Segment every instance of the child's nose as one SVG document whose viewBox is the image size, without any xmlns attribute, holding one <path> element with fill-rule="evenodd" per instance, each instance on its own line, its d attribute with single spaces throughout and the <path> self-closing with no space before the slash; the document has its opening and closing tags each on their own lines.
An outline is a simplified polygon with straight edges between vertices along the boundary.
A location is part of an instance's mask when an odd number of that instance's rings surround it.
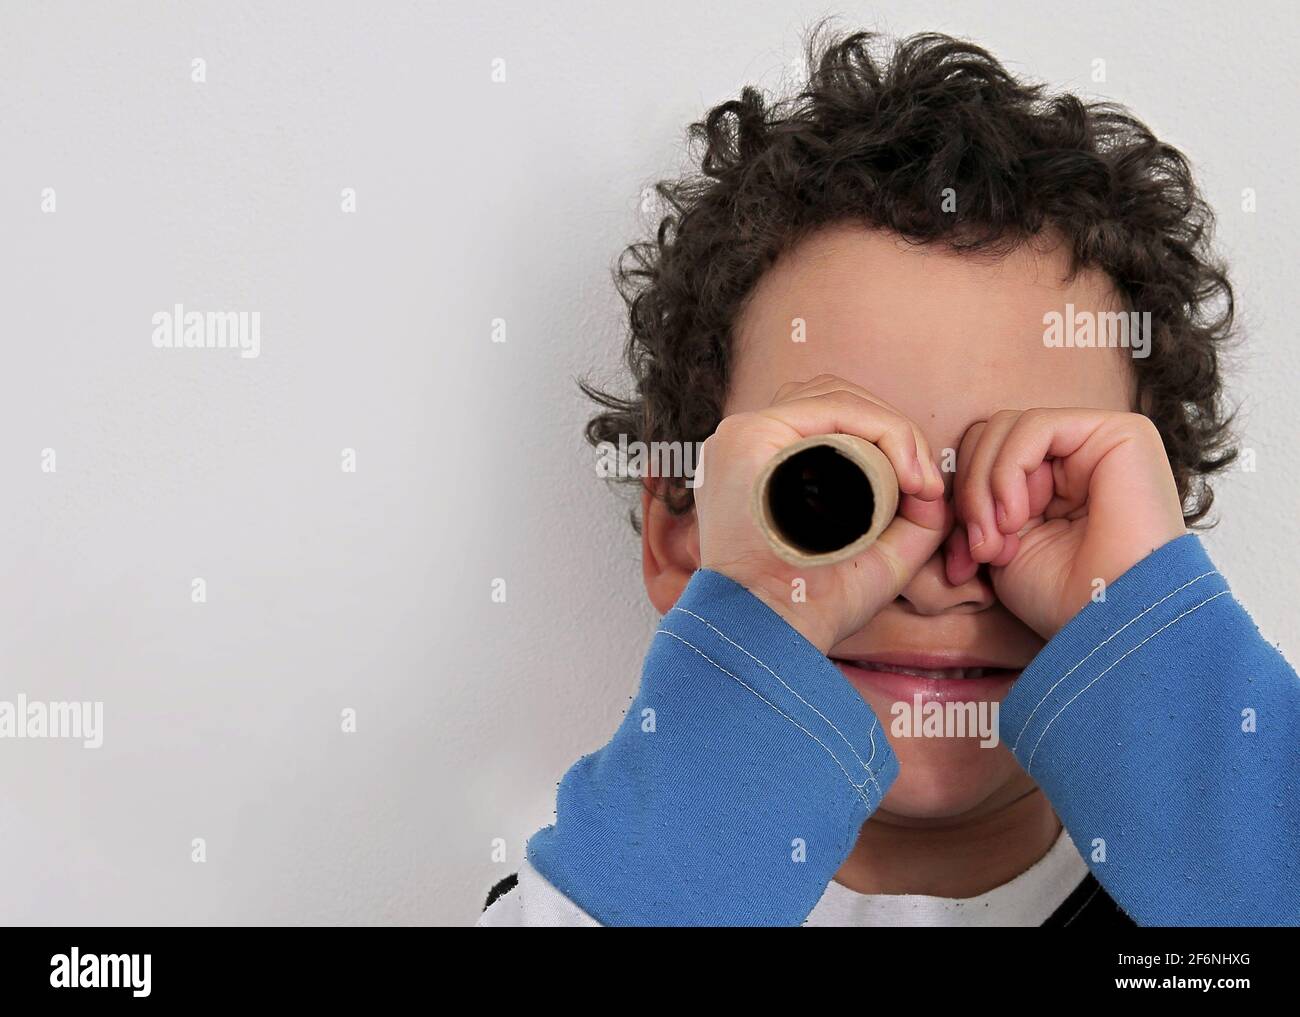
<svg viewBox="0 0 1300 1017">
<path fill-rule="evenodd" d="M 953 612 L 969 613 L 989 609 L 996 601 L 995 594 L 982 569 L 978 570 L 966 580 L 955 584 L 950 581 L 944 558 L 944 548 L 940 548 L 925 564 L 899 596 L 915 614 L 930 616 Z"/>
</svg>

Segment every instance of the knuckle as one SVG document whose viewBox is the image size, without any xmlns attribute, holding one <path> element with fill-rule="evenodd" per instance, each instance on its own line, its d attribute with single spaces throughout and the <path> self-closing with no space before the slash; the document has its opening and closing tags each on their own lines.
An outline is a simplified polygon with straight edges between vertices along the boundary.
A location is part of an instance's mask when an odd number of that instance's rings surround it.
<svg viewBox="0 0 1300 1017">
<path fill-rule="evenodd" d="M 721 420 L 710 437 L 706 442 L 713 441 L 715 446 L 720 443 L 725 443 L 746 432 L 749 414 L 745 413 L 738 413 L 726 417 Z"/>
<path fill-rule="evenodd" d="M 969 518 L 978 514 L 982 506 L 982 500 L 978 491 L 974 485 L 965 483 L 954 497 L 954 504 L 958 514 L 965 518 Z"/>
<path fill-rule="evenodd" d="M 962 435 L 959 445 L 959 456 L 969 458 L 970 455 L 987 426 L 987 421 L 976 421 L 968 426 Z"/>
<path fill-rule="evenodd" d="M 1012 489 L 1023 474 L 1014 464 L 1000 462 L 995 464 L 990 476 L 990 483 L 995 492 L 1004 493 Z"/>
<path fill-rule="evenodd" d="M 892 550 L 885 545 L 878 543 L 876 546 L 880 559 L 888 573 L 892 590 L 900 590 L 906 586 L 909 578 L 908 571 L 903 563 Z"/>
<path fill-rule="evenodd" d="M 892 414 L 886 424 L 886 431 L 896 437 L 906 446 L 914 446 L 917 439 L 917 432 L 909 421 Z"/>
<path fill-rule="evenodd" d="M 1156 443 L 1163 444 L 1163 438 L 1158 426 L 1147 416 L 1140 414 L 1133 413 L 1128 415 L 1132 420 L 1132 425 L 1136 434 Z"/>
</svg>

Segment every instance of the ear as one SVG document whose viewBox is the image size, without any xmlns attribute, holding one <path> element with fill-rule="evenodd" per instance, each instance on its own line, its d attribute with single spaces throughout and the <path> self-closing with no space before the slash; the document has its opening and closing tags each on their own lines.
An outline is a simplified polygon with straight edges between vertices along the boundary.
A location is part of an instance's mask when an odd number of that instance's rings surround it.
<svg viewBox="0 0 1300 1017">
<path fill-rule="evenodd" d="M 672 515 L 662 498 L 654 496 L 652 485 L 662 482 L 653 478 L 645 478 L 642 495 L 642 512 L 643 578 L 650 601 L 661 614 L 667 613 L 677 601 L 692 575 L 699 568 L 700 558 L 698 527 L 694 510 L 682 515 Z"/>
</svg>

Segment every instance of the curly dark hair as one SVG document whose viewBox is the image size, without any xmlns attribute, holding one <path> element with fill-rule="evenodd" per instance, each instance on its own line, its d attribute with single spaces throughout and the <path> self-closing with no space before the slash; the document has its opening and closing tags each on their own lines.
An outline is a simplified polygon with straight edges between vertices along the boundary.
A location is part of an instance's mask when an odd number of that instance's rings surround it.
<svg viewBox="0 0 1300 1017">
<path fill-rule="evenodd" d="M 1128 306 L 1151 312 L 1151 354 L 1134 362 L 1140 406 L 1162 434 L 1189 526 L 1203 520 L 1214 498 L 1206 477 L 1236 459 L 1220 366 L 1224 344 L 1233 338 L 1234 300 L 1230 281 L 1209 248 L 1215 217 L 1196 187 L 1188 160 L 1119 105 L 1046 92 L 1043 85 L 1015 78 L 987 50 L 942 34 L 917 34 L 889 46 L 872 32 L 834 36 L 823 23 L 811 31 L 806 48 L 807 81 L 795 95 L 770 100 L 750 86 L 690 126 L 691 159 L 699 158 L 699 172 L 655 185 L 663 210 L 654 239 L 630 244 L 616 263 L 615 280 L 629 314 L 625 357 L 635 389 L 626 397 L 581 380 L 581 390 L 601 407 L 584 429 L 589 442 L 704 441 L 720 422 L 729 380 L 733 324 L 756 283 L 779 255 L 819 228 L 845 221 L 894 232 L 916 243 L 941 242 L 960 252 L 1004 253 L 1050 229 L 1069 245 L 1073 273 L 1087 267 L 1105 271 Z M 680 480 L 659 485 L 657 493 L 676 514 L 691 508 L 691 491 Z M 941 196 L 947 187 L 961 195 L 960 211 L 942 210 Z"/>
</svg>

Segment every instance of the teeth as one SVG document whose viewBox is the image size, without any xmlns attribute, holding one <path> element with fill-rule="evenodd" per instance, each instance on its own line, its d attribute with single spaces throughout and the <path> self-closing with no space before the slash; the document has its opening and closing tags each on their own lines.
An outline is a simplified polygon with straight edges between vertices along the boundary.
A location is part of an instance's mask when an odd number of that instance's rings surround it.
<svg viewBox="0 0 1300 1017">
<path fill-rule="evenodd" d="M 925 669 L 885 664 L 864 662 L 861 666 L 867 666 L 879 672 L 890 673 L 941 680 L 958 680 L 984 677 L 988 675 L 991 669 L 983 667 L 934 669 Z"/>
</svg>

